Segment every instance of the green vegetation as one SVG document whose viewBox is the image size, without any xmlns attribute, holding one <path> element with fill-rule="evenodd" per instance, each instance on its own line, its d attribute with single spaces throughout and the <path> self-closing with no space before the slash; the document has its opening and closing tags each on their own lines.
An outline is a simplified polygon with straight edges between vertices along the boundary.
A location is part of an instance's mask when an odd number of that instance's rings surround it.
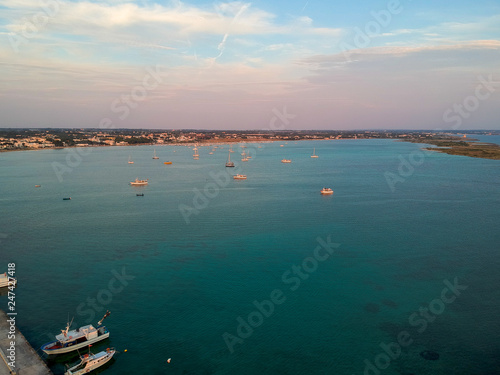
<svg viewBox="0 0 500 375">
<path fill-rule="evenodd" d="M 443 139 L 436 138 L 434 139 L 428 139 L 424 140 L 416 139 L 410 139 L 408 140 L 414 143 L 420 143 L 431 144 L 438 147 L 427 147 L 426 150 L 436 151 L 452 155 L 456 155 L 489 159 L 500 160 L 500 146 L 495 144 L 488 143 L 470 142 L 459 140 L 454 140 L 449 138 Z"/>
<path fill-rule="evenodd" d="M 152 143 L 152 140 L 148 138 L 142 137 L 131 137 L 124 140 L 129 144 L 143 144 Z"/>
</svg>

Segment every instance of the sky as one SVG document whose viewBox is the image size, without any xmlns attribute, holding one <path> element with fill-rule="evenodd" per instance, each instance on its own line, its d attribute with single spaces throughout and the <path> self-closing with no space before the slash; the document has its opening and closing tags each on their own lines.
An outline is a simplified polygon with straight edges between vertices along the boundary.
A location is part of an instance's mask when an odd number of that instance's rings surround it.
<svg viewBox="0 0 500 375">
<path fill-rule="evenodd" d="M 317 130 L 384 129 L 432 129 L 437 130 L 500 129 L 500 1 L 431 0 L 389 0 L 330 1 L 308 0 L 229 1 L 69 0 L 0 0 L 0 127 L 208 129 Z"/>
</svg>

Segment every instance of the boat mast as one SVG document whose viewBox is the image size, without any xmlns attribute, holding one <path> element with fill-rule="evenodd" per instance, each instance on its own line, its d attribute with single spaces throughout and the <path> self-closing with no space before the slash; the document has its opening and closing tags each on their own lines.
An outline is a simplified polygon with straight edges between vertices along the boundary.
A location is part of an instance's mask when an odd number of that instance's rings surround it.
<svg viewBox="0 0 500 375">
<path fill-rule="evenodd" d="M 68 322 L 66 327 L 63 331 L 62 329 L 61 331 L 65 338 L 67 337 L 67 333 L 69 332 L 70 325 L 71 326 L 74 319 L 74 316 L 71 321 L 72 322 L 69 322 L 69 318 L 68 317 Z"/>
<path fill-rule="evenodd" d="M 103 321 L 110 315 L 110 311 L 108 310 L 107 310 L 102 319 L 98 322 L 98 326 L 101 326 Z"/>
</svg>

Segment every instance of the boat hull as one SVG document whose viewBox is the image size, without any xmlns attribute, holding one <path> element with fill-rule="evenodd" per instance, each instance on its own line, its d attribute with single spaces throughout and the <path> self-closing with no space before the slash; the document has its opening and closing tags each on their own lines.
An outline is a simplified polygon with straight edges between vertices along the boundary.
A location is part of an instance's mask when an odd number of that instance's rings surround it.
<svg viewBox="0 0 500 375">
<path fill-rule="evenodd" d="M 41 348 L 43 352 L 49 355 L 60 354 L 67 353 L 79 349 L 108 338 L 110 334 L 107 332 L 97 337 L 83 342 L 68 346 L 54 349 L 45 349 L 47 347 L 56 342 L 56 341 L 43 345 Z"/>
<path fill-rule="evenodd" d="M 115 354 L 115 351 L 113 350 L 103 357 L 91 365 L 84 367 L 86 368 L 80 369 L 75 371 L 74 369 L 78 367 L 78 365 L 73 367 L 73 368 L 68 369 L 65 373 L 65 375 L 76 375 L 85 374 L 90 372 L 104 365 L 112 359 L 114 354 Z"/>
<path fill-rule="evenodd" d="M 0 276 L 0 288 L 5 287 L 11 287 L 16 286 L 17 281 L 15 278 L 11 277 L 10 277 L 5 273 Z"/>
<path fill-rule="evenodd" d="M 0 280 L 0 288 L 7 287 L 15 287 L 17 282 L 17 280 L 13 279 L 9 282 L 8 280 Z"/>
</svg>

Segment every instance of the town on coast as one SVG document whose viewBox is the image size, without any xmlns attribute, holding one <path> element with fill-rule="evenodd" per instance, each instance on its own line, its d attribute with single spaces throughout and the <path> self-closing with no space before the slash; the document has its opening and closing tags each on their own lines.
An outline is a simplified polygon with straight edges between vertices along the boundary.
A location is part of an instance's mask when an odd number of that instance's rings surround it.
<svg viewBox="0 0 500 375">
<path fill-rule="evenodd" d="M 28 129 L 0 128 L 0 151 L 32 150 L 52 148 L 79 147 L 153 145 L 166 145 L 216 143 L 262 142 L 311 140 L 354 139 L 396 139 L 404 141 L 433 144 L 438 146 L 437 151 L 450 153 L 450 145 L 454 147 L 454 154 L 481 157 L 481 152 L 467 154 L 467 147 L 473 145 L 475 150 L 487 148 L 489 154 L 500 158 L 500 148 L 487 144 L 469 142 L 474 140 L 467 137 L 478 135 L 499 135 L 500 131 L 436 131 L 422 130 L 418 131 L 400 130 L 357 130 L 353 131 L 331 130 L 286 130 L 280 131 L 258 130 L 251 131 L 177 130 L 142 129 L 58 129 L 52 128 Z M 438 142 L 446 142 L 446 148 L 440 149 Z"/>
</svg>

